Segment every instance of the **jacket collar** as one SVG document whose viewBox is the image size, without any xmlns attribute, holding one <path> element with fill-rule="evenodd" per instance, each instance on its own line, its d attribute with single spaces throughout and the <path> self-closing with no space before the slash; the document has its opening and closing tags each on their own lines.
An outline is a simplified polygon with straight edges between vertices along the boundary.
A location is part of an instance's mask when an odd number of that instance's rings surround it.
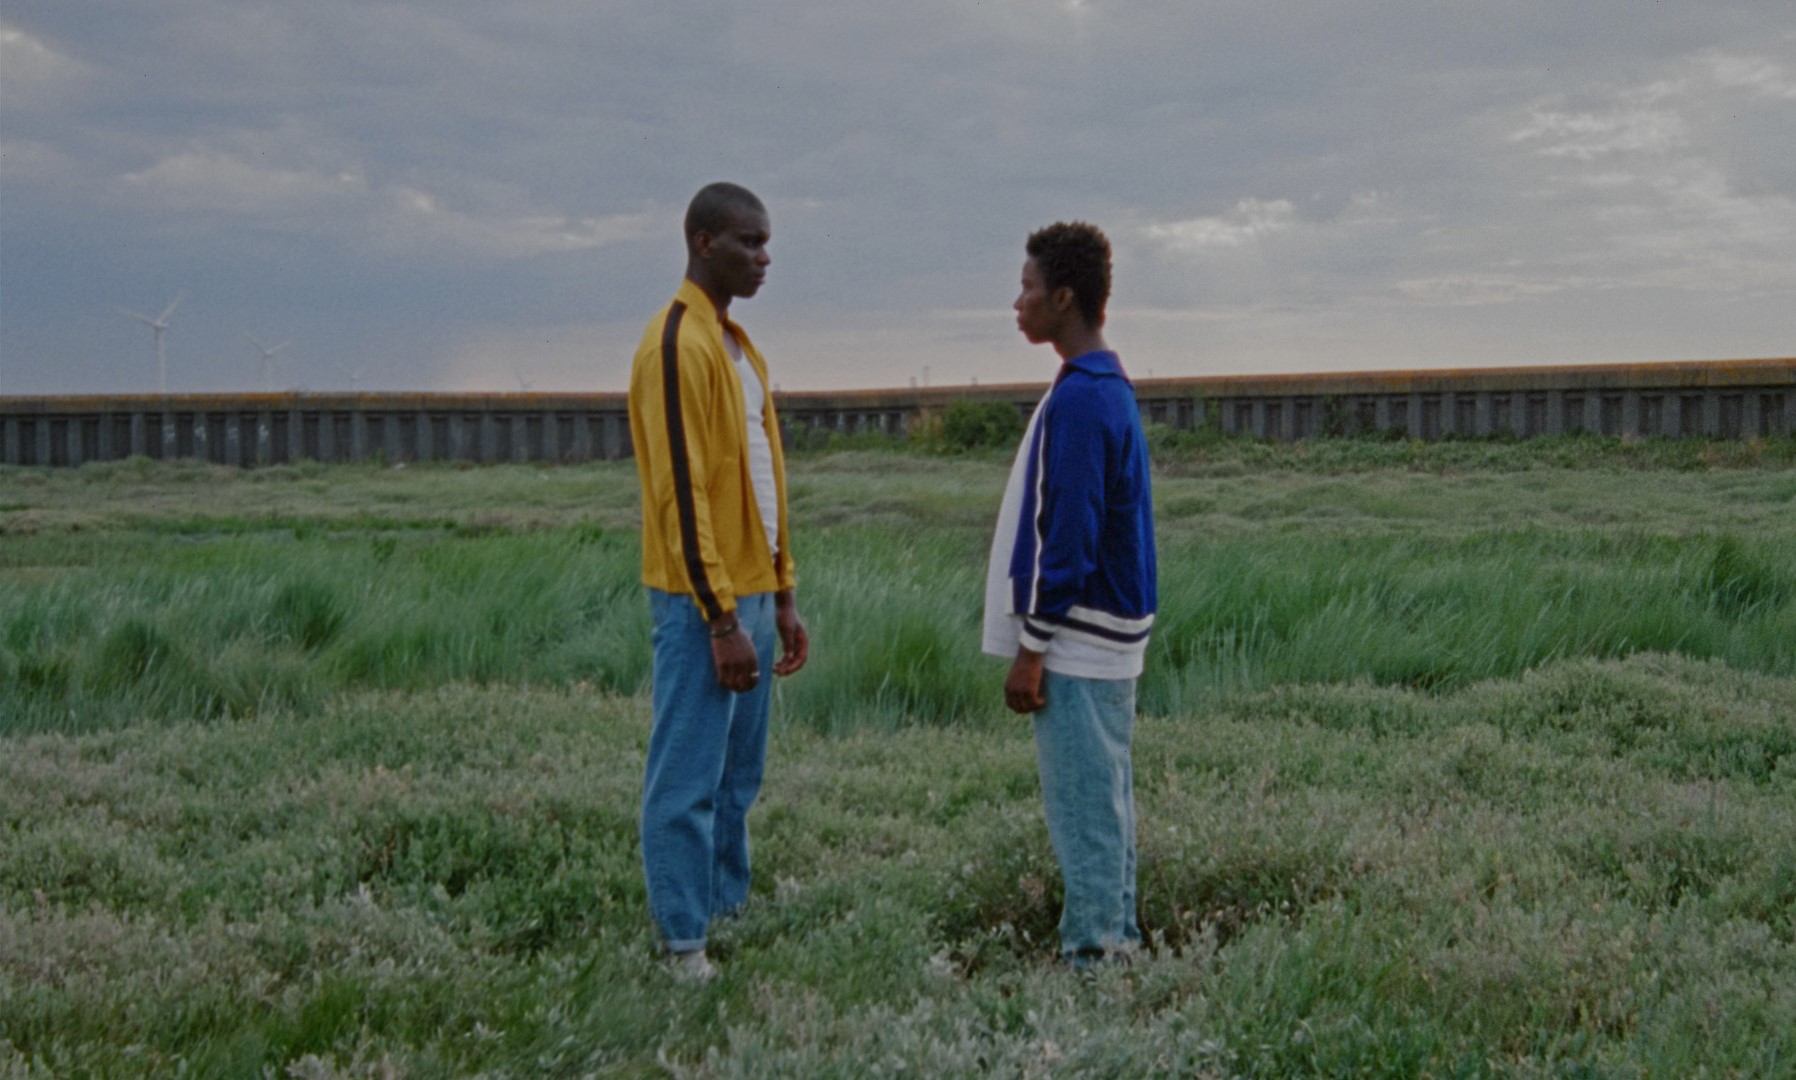
<svg viewBox="0 0 1796 1080">
<path fill-rule="evenodd" d="M 685 303 L 688 309 L 707 318 L 710 324 L 718 327 L 729 326 L 736 335 L 739 341 L 744 337 L 740 329 L 727 315 L 718 312 L 710 296 L 705 290 L 689 279 L 682 278 L 681 284 L 676 294 L 675 300 Z"/>
<path fill-rule="evenodd" d="M 767 381 L 765 363 L 745 331 L 726 315 L 720 317 L 710 296 L 699 286 L 688 279 L 683 278 L 673 302 L 685 304 L 692 315 L 702 318 L 705 328 L 721 350 L 720 354 L 727 359 L 727 351 L 724 347 L 723 330 L 727 327 L 751 365 L 761 372 L 763 381 Z"/>
<path fill-rule="evenodd" d="M 1096 350 L 1079 355 L 1064 362 L 1062 374 L 1069 370 L 1075 370 L 1094 376 L 1116 376 L 1128 381 L 1128 377 L 1117 354 L 1110 350 Z"/>
</svg>

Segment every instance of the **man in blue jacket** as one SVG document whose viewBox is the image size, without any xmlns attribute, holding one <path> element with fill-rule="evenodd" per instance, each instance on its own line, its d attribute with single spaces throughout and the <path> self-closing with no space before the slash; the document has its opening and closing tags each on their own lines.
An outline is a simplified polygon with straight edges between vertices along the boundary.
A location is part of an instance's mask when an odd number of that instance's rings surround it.
<svg viewBox="0 0 1796 1080">
<path fill-rule="evenodd" d="M 1135 813 L 1130 752 L 1136 691 L 1157 603 L 1155 550 L 1148 456 L 1132 384 L 1102 335 L 1111 277 L 1110 246 L 1102 232 L 1087 223 L 1056 223 L 1029 236 L 1016 310 L 1018 327 L 1031 344 L 1052 344 L 1063 363 L 1027 428 L 1003 498 L 988 572 L 983 649 L 1014 660 L 1004 686 L 1008 708 L 1033 717 L 1046 821 L 1064 880 L 1065 903 L 1059 929 L 1062 956 L 1076 966 L 1127 955 L 1137 946 Z"/>
</svg>

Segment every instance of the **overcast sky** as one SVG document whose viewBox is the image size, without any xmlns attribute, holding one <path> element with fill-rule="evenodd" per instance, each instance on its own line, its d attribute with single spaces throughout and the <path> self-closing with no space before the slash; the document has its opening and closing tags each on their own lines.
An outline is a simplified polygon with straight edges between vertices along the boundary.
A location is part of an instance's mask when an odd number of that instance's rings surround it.
<svg viewBox="0 0 1796 1080">
<path fill-rule="evenodd" d="M 1055 219 L 1089 219 L 1108 230 L 1117 252 L 1109 338 L 1136 376 L 1796 356 L 1796 11 L 1788 0 L 915 0 L 895 4 L 620 0 L 9 0 L 0 9 L 0 394 L 148 392 L 157 384 L 151 331 L 120 309 L 156 316 L 181 294 L 164 339 L 172 392 L 259 390 L 268 346 L 275 388 L 399 390 L 621 390 L 642 324 L 671 294 L 685 265 L 679 223 L 692 191 L 715 178 L 746 183 L 770 206 L 773 266 L 761 295 L 734 308 L 786 390 L 1045 379 L 1055 357 L 1020 341 L 1011 314 L 1026 233 Z"/>
</svg>

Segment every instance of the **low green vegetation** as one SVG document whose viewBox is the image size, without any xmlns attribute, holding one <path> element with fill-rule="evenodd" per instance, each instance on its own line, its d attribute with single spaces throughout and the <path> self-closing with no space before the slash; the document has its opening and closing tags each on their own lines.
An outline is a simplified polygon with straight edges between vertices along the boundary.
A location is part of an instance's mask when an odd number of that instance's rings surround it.
<svg viewBox="0 0 1796 1080">
<path fill-rule="evenodd" d="M 138 462 L 59 473 L 12 471 L 17 503 L 0 529 L 0 712 L 10 730 L 79 731 L 156 720 L 316 711 L 332 694 L 359 689 L 416 690 L 450 682 L 576 686 L 631 695 L 643 687 L 647 612 L 639 591 L 634 471 L 627 462 L 576 468 L 270 470 L 250 473 Z M 1158 480 L 1162 617 L 1141 696 L 1147 713 L 1191 712 L 1233 691 L 1349 680 L 1440 689 L 1521 673 L 1553 659 L 1672 652 L 1772 674 L 1796 675 L 1796 470 L 1777 464 L 1642 469 L 1622 444 L 1562 445 L 1225 444 L 1211 454 L 1166 452 Z M 998 708 L 975 648 L 990 526 L 1008 462 L 1002 452 L 953 456 L 861 450 L 800 457 L 791 483 L 803 606 L 820 646 L 813 668 L 784 692 L 790 721 L 829 732 L 972 720 Z"/>
<path fill-rule="evenodd" d="M 958 452 L 987 449 L 1006 449 L 1015 446 L 1023 431 L 1023 421 L 1016 408 L 1007 402 L 977 402 L 963 399 L 952 402 L 929 420 L 922 433 L 924 447 L 941 452 Z"/>
<path fill-rule="evenodd" d="M 245 473 L 151 462 L 0 473 L 0 1074 L 31 1076 L 1047 1075 L 1310 1076 L 1782 1076 L 1796 1063 L 1796 463 L 1783 443 L 1253 443 L 1155 431 L 1163 609 L 1137 733 L 1143 921 L 1154 946 L 1138 963 L 1082 980 L 1051 962 L 1059 883 L 1040 816 L 1028 725 L 998 708 L 1003 663 L 976 656 L 979 595 L 1006 450 L 948 454 L 845 446 L 797 455 L 791 484 L 812 665 L 781 686 L 769 784 L 756 814 L 757 880 L 750 908 L 714 942 L 726 975 L 704 988 L 673 983 L 657 965 L 636 862 L 635 815 L 646 736 L 646 616 L 637 583 L 635 479 L 629 463 L 566 468 L 284 468 Z"/>
</svg>

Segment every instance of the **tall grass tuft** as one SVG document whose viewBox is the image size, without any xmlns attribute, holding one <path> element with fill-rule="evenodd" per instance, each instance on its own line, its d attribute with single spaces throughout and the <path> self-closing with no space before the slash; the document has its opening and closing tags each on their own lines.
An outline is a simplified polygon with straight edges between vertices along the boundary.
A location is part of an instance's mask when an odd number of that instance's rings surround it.
<svg viewBox="0 0 1796 1080">
<path fill-rule="evenodd" d="M 1788 602 L 1793 590 L 1793 577 L 1766 557 L 1750 551 L 1736 537 L 1724 535 L 1716 541 L 1702 583 L 1716 607 L 1729 614 L 1738 616 L 1760 608 L 1776 608 Z"/>
<path fill-rule="evenodd" d="M 324 533 L 305 540 L 263 534 L 165 545 L 144 565 L 66 575 L 41 588 L 0 594 L 6 678 L 0 685 L 0 708 L 10 729 L 83 729 L 152 720 L 255 715 L 271 703 L 304 704 L 350 687 L 417 689 L 448 681 L 584 684 L 633 694 L 647 675 L 646 620 L 632 544 L 569 530 L 460 536 L 450 533 L 365 540 Z"/>
<path fill-rule="evenodd" d="M 282 584 L 275 593 L 270 612 L 270 623 L 276 640 L 294 645 L 306 651 L 315 651 L 330 642 L 344 625 L 347 615 L 343 602 L 331 586 L 316 580 L 293 580 Z"/>
<path fill-rule="evenodd" d="M 631 508 L 635 482 L 627 472 L 518 470 L 509 484 L 474 469 L 465 474 L 480 499 L 451 514 L 459 472 L 297 473 L 289 477 L 234 477 L 173 467 L 45 479 L 30 495 L 63 517 L 34 517 L 0 536 L 0 721 L 4 730 L 84 730 L 190 718 L 254 716 L 275 705 L 312 709 L 335 694 L 364 689 L 418 690 L 447 683 L 574 686 L 631 694 L 646 686 L 650 648 L 632 523 L 548 509 L 572 501 Z M 1179 716 L 1270 686 L 1361 681 L 1439 692 L 1569 659 L 1670 652 L 1775 674 L 1796 672 L 1796 502 L 1787 472 L 1761 466 L 1693 475 L 1659 470 L 1622 484 L 1603 472 L 1542 466 L 1564 447 L 1329 445 L 1292 448 L 1225 440 L 1218 449 L 1160 465 L 1160 613 L 1139 698 L 1145 712 Z M 1001 455 L 938 457 L 857 450 L 796 458 L 792 488 L 800 603 L 814 638 L 810 668 L 778 686 L 781 720 L 830 733 L 913 724 L 988 723 L 998 718 L 1003 663 L 978 654 L 986 552 L 1006 464 Z M 235 506 L 231 484 L 275 498 L 266 518 L 196 514 L 194 505 Z M 146 508 L 130 510 L 126 480 L 152 489 Z M 111 510 L 110 524 L 95 524 L 92 491 Z M 1412 458 L 1449 471 L 1417 473 Z"/>
<path fill-rule="evenodd" d="M 1680 652 L 1780 674 L 1796 672 L 1796 608 L 1783 581 L 1796 570 L 1796 551 L 1745 555 L 1737 544 L 1699 536 L 1666 541 L 1632 557 L 1617 558 L 1601 534 L 1502 530 L 1471 533 L 1452 543 L 1327 536 L 1177 547 L 1162 559 L 1162 613 L 1143 686 L 1144 709 L 1176 713 L 1234 691 L 1282 684 L 1363 680 L 1429 689 L 1452 688 L 1574 657 L 1616 657 L 1643 651 Z M 1697 588 L 1691 588 L 1691 566 L 1700 567 Z"/>
<path fill-rule="evenodd" d="M 825 544 L 811 543 L 802 550 L 800 602 L 813 641 L 812 658 L 804 672 L 778 685 L 778 711 L 783 720 L 825 732 L 846 733 L 865 728 L 888 730 L 911 723 L 942 724 L 989 715 L 988 668 L 978 653 L 978 603 L 983 591 L 983 551 L 974 535 L 961 531 L 936 531 L 901 527 L 891 530 L 838 529 Z"/>
</svg>

